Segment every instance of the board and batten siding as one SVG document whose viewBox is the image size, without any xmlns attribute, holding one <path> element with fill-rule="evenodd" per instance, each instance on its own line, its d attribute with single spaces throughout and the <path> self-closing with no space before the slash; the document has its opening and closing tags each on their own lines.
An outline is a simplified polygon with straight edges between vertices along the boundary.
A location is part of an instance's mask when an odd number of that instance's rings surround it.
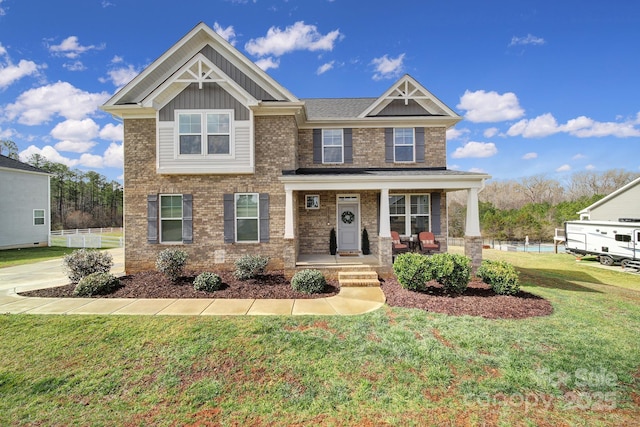
<svg viewBox="0 0 640 427">
<path fill-rule="evenodd" d="M 192 83 L 159 111 L 159 121 L 175 121 L 175 110 L 187 110 L 191 109 L 198 110 L 234 110 L 234 117 L 236 121 L 246 121 L 250 119 L 250 113 L 249 109 L 222 88 L 217 83 L 208 83 L 204 84 L 202 89 L 199 89 L 197 83 Z"/>
<path fill-rule="evenodd" d="M 254 173 L 254 163 L 252 129 L 253 120 L 233 121 L 233 157 L 224 156 L 216 157 L 203 155 L 198 158 L 178 158 L 175 128 L 175 122 L 158 121 L 158 174 L 199 174 Z"/>
</svg>

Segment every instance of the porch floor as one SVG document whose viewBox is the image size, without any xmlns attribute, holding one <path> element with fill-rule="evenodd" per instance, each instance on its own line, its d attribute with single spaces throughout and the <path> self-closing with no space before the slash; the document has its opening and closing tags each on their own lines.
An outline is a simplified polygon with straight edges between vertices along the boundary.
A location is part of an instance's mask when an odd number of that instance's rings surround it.
<svg viewBox="0 0 640 427">
<path fill-rule="evenodd" d="M 347 256 L 324 254 L 299 254 L 296 263 L 296 267 L 315 266 L 368 266 L 375 267 L 380 266 L 378 257 L 374 255 L 363 255 Z"/>
</svg>

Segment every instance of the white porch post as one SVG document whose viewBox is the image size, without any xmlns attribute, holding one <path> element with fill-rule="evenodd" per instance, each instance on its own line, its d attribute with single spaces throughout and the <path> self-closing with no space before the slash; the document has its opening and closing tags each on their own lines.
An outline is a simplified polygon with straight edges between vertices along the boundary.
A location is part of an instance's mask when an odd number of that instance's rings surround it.
<svg viewBox="0 0 640 427">
<path fill-rule="evenodd" d="M 285 188 L 285 226 L 284 239 L 292 239 L 295 237 L 294 228 L 294 220 L 293 197 L 293 191 Z"/>
<path fill-rule="evenodd" d="M 391 238 L 390 221 L 389 195 L 389 188 L 381 188 L 380 212 L 379 237 Z"/>
<path fill-rule="evenodd" d="M 478 188 L 469 188 L 467 191 L 467 204 L 466 223 L 465 236 L 469 236 L 474 237 L 481 236 L 480 229 L 479 217 L 478 198 Z"/>
</svg>

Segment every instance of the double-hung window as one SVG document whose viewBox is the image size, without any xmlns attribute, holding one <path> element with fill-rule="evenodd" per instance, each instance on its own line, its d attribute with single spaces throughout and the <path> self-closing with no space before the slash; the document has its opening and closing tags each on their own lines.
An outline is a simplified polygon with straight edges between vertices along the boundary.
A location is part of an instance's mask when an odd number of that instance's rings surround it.
<svg viewBox="0 0 640 427">
<path fill-rule="evenodd" d="M 259 193 L 236 193 L 235 198 L 236 242 L 259 242 L 260 238 L 259 229 Z"/>
<path fill-rule="evenodd" d="M 231 149 L 232 111 L 184 111 L 176 113 L 177 126 L 178 150 L 178 155 L 229 155 L 232 151 Z"/>
<path fill-rule="evenodd" d="M 422 231 L 430 231 L 430 221 L 429 217 L 430 207 L 430 196 L 427 194 L 410 194 L 405 195 L 389 195 L 390 220 L 391 230 L 403 235 L 417 234 Z"/>
<path fill-rule="evenodd" d="M 323 129 L 322 134 L 322 147 L 323 163 L 344 163 L 344 146 L 343 129 Z"/>
<path fill-rule="evenodd" d="M 33 212 L 33 225 L 44 225 L 45 223 L 45 210 L 43 209 L 34 209 Z"/>
<path fill-rule="evenodd" d="M 183 204 L 182 195 L 160 195 L 160 243 L 183 242 L 183 236 L 182 229 L 183 227 Z"/>
<path fill-rule="evenodd" d="M 394 146 L 394 162 L 415 162 L 415 136 L 413 128 L 394 128 L 393 142 Z"/>
</svg>

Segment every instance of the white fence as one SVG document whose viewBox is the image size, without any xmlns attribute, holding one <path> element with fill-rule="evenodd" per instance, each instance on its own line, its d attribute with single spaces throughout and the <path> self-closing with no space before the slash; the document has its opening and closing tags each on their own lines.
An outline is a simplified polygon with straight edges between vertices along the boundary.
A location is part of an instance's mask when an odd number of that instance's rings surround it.
<svg viewBox="0 0 640 427">
<path fill-rule="evenodd" d="M 110 248 L 123 247 L 123 234 L 122 227 L 110 227 L 108 228 L 100 228 L 78 229 L 51 231 L 49 238 L 49 246 L 61 246 L 73 248 Z"/>
</svg>

